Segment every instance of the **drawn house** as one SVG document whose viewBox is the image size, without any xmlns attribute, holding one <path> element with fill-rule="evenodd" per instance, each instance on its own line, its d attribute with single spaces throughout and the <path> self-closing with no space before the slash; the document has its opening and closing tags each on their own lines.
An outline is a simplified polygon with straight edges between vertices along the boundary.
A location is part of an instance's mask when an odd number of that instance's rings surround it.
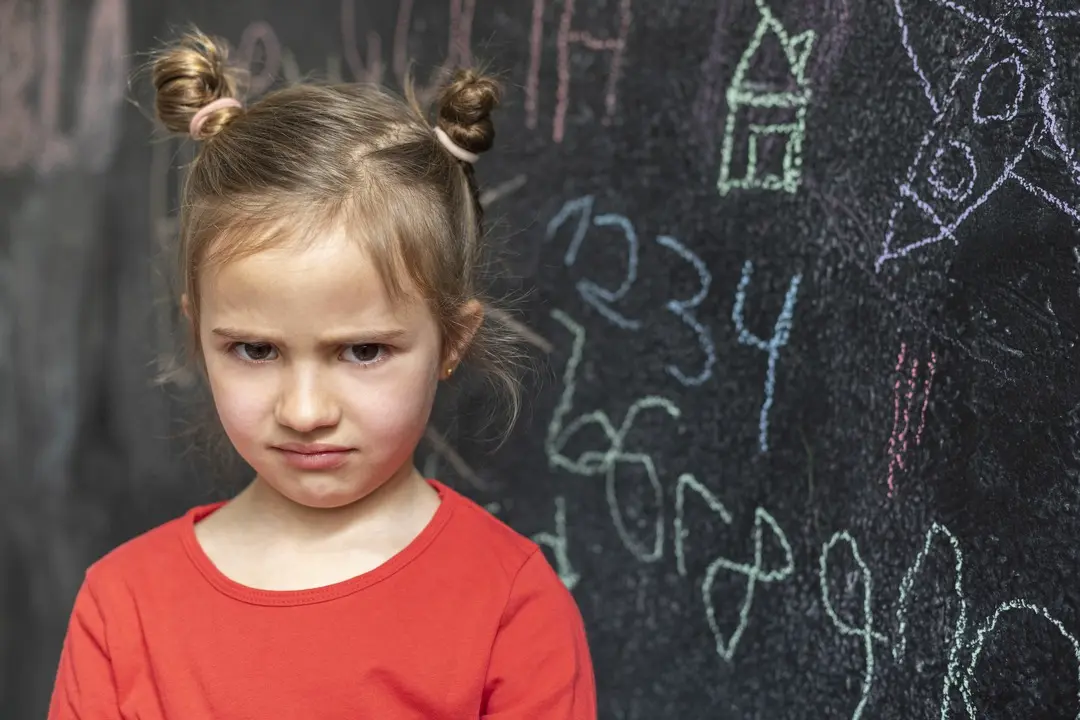
<svg viewBox="0 0 1080 720">
<path fill-rule="evenodd" d="M 740 58 L 726 94 L 728 109 L 722 145 L 722 164 L 718 184 L 722 196 L 734 189 L 758 188 L 794 193 L 800 184 L 806 112 L 811 96 L 805 73 L 807 61 L 816 36 L 812 29 L 790 37 L 763 0 L 754 0 L 760 18 L 750 43 Z M 762 59 L 760 53 L 766 40 L 777 40 L 782 49 L 788 77 L 782 82 L 756 82 L 750 76 Z M 765 147 L 783 147 L 779 174 L 766 168 L 776 166 L 774 159 L 765 157 Z"/>
</svg>

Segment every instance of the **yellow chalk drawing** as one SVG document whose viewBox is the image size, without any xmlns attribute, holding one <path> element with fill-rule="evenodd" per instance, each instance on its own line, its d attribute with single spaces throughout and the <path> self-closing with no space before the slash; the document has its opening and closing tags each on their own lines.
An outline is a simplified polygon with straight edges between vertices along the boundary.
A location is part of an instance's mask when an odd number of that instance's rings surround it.
<svg viewBox="0 0 1080 720">
<path fill-rule="evenodd" d="M 754 0 L 761 17 L 749 45 L 741 56 L 726 94 L 728 109 L 722 147 L 722 162 L 718 186 L 721 196 L 735 189 L 749 189 L 756 188 L 794 193 L 800 184 L 802 171 L 802 150 L 805 132 L 805 118 L 811 95 L 805 72 L 806 64 L 816 36 L 812 29 L 790 37 L 763 0 Z M 784 89 L 749 80 L 748 74 L 764 40 L 771 32 L 779 41 L 790 70 L 795 89 Z M 785 140 L 781 176 L 759 169 L 759 147 L 763 139 L 771 135 Z M 760 124 L 751 122 L 748 116 L 757 107 L 772 111 L 789 109 L 791 116 L 787 122 Z M 745 125 L 748 131 L 745 168 L 733 168 L 733 149 L 736 130 Z"/>
</svg>

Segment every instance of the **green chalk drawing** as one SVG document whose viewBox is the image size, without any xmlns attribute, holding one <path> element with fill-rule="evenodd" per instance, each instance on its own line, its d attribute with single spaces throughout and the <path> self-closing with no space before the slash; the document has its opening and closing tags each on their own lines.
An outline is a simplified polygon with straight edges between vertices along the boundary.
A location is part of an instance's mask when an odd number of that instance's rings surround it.
<svg viewBox="0 0 1080 720">
<path fill-rule="evenodd" d="M 754 0 L 761 17 L 750 43 L 740 58 L 726 95 L 728 107 L 722 149 L 722 163 L 718 185 L 719 193 L 724 196 L 734 189 L 748 189 L 757 188 L 794 193 L 800 184 L 802 169 L 802 150 L 805 132 L 805 118 L 811 95 L 805 73 L 807 61 L 817 34 L 811 29 L 790 37 L 763 0 Z M 762 43 L 769 33 L 774 34 L 781 44 L 795 84 L 795 90 L 782 90 L 749 80 L 747 76 Z M 782 176 L 759 170 L 759 145 L 768 135 L 785 138 Z M 751 124 L 745 116 L 755 108 L 790 110 L 792 115 L 789 122 L 770 124 Z M 745 170 L 741 175 L 732 167 L 735 132 L 744 123 L 748 125 L 747 156 Z"/>
</svg>

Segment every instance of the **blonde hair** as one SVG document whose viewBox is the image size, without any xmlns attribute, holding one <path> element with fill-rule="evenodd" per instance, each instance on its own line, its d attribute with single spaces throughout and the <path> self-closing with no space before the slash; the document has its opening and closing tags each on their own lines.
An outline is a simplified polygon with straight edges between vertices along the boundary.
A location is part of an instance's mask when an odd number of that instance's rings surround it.
<svg viewBox="0 0 1080 720">
<path fill-rule="evenodd" d="M 465 350 L 467 326 L 462 323 L 461 308 L 472 298 L 492 306 L 481 290 L 481 276 L 486 260 L 482 210 L 472 164 L 458 159 L 436 138 L 435 126 L 468 154 L 490 150 L 495 134 L 490 115 L 501 97 L 497 81 L 474 70 L 460 70 L 438 96 L 436 126 L 428 121 L 407 79 L 403 99 L 375 85 L 300 83 L 271 92 L 251 104 L 217 103 L 192 123 L 197 113 L 215 100 L 239 97 L 240 73 L 228 64 L 227 46 L 195 29 L 154 55 L 151 67 L 157 117 L 169 132 L 188 136 L 193 130 L 202 144 L 188 172 L 182 195 L 178 262 L 180 284 L 188 299 L 191 325 L 199 327 L 199 277 L 205 268 L 243 257 L 282 242 L 303 242 L 342 223 L 357 232 L 395 300 L 412 286 L 426 302 L 441 329 L 444 355 L 455 348 L 483 372 L 507 402 L 504 438 L 519 413 L 520 397 L 517 370 L 521 356 L 514 334 L 487 314 Z M 198 335 L 195 331 L 192 350 L 198 355 Z"/>
</svg>

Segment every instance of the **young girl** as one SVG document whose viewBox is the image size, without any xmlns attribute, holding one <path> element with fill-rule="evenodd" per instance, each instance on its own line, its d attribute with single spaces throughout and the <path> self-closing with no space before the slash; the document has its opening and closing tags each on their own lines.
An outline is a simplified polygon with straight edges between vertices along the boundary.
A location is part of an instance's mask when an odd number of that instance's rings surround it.
<svg viewBox="0 0 1080 720">
<path fill-rule="evenodd" d="M 90 567 L 76 599 L 51 701 L 51 720 L 337 720 L 415 718 L 583 719 L 596 717 L 595 688 L 586 637 L 577 607 L 538 547 L 448 487 L 419 475 L 412 456 L 428 420 L 437 386 L 468 356 L 494 362 L 504 355 L 487 330 L 476 284 L 484 233 L 472 165 L 494 140 L 490 114 L 499 97 L 494 80 L 464 71 L 441 94 L 436 127 L 430 126 L 408 90 L 409 104 L 371 87 L 300 85 L 277 91 L 248 106 L 241 104 L 221 46 L 196 31 L 159 55 L 153 67 L 157 114 L 166 127 L 203 143 L 185 186 L 181 224 L 182 305 L 224 432 L 257 476 L 229 502 L 201 506 L 120 546 Z"/>
</svg>

